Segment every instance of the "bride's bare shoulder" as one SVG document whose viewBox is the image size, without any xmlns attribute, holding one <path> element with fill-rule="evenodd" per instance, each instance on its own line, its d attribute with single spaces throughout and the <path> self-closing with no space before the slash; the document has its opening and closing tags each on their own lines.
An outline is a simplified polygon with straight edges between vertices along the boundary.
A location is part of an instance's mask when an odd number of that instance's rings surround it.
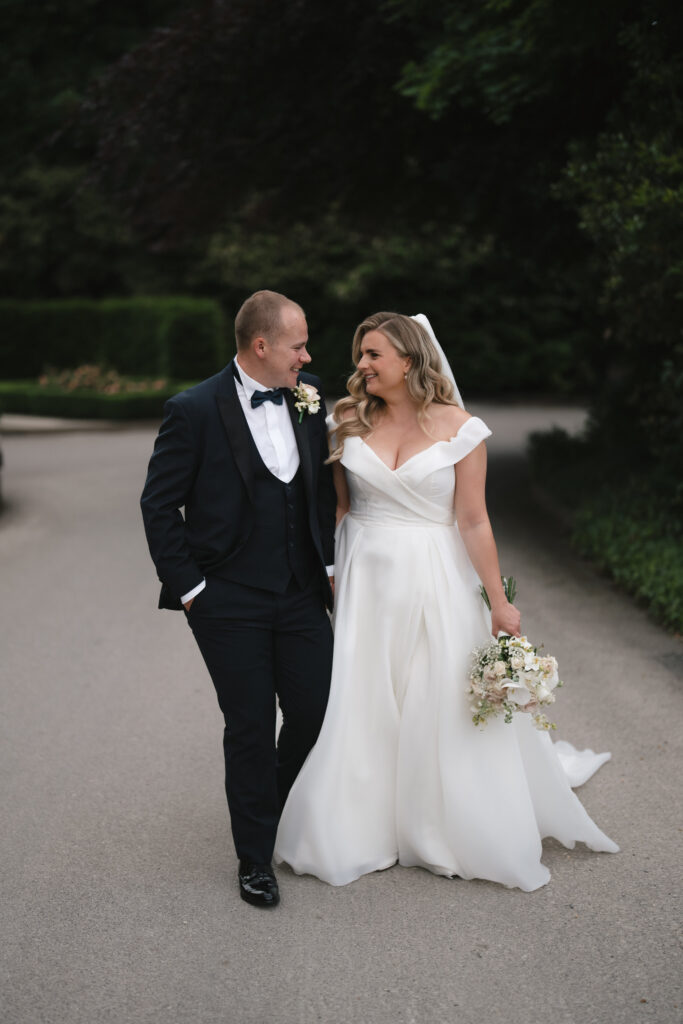
<svg viewBox="0 0 683 1024">
<path fill-rule="evenodd" d="M 460 407 L 434 403 L 430 405 L 427 415 L 433 426 L 433 432 L 438 434 L 441 439 L 448 440 L 456 435 L 465 422 L 471 418 L 470 414 Z"/>
</svg>

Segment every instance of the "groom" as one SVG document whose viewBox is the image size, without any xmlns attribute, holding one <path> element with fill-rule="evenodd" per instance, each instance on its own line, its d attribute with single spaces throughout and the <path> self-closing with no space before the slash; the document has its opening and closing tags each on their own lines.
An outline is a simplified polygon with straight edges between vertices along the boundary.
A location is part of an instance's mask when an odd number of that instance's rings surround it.
<svg viewBox="0 0 683 1024">
<path fill-rule="evenodd" d="M 238 863 L 241 898 L 257 906 L 274 907 L 280 898 L 271 860 L 281 807 L 321 727 L 328 697 L 332 650 L 331 629 L 325 606 L 331 607 L 332 595 L 328 575 L 333 573 L 335 495 L 329 466 L 324 401 L 313 392 L 304 410 L 297 410 L 292 390 L 300 383 L 317 386 L 318 379 L 300 371 L 309 363 L 307 323 L 298 304 L 273 291 L 258 291 L 244 302 L 235 319 L 237 356 L 222 372 L 168 400 L 140 502 L 149 548 L 162 585 L 159 607 L 184 610 L 213 682 L 224 719 L 225 784 Z M 276 749 L 275 696 L 284 716 Z"/>
</svg>

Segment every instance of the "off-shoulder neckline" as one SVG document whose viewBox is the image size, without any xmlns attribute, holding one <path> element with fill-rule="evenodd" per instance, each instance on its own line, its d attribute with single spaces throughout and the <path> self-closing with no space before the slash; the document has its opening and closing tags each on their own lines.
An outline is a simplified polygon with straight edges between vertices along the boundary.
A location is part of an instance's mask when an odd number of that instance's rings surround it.
<svg viewBox="0 0 683 1024">
<path fill-rule="evenodd" d="M 476 416 L 470 416 L 460 427 L 455 435 L 446 440 L 441 440 L 435 442 L 411 456 L 402 463 L 392 469 L 362 437 L 357 438 L 390 473 L 396 473 L 418 457 L 442 445 L 447 445 L 451 444 L 459 438 L 465 428 L 475 420 L 485 426 L 482 420 Z"/>
</svg>

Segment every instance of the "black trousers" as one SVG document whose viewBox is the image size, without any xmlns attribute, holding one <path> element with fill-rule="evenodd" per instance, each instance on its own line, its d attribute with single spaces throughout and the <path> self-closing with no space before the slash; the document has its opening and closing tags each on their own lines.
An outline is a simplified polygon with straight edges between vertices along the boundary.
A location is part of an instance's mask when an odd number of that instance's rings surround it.
<svg viewBox="0 0 683 1024">
<path fill-rule="evenodd" d="M 238 858 L 268 864 L 272 856 L 280 813 L 290 789 L 320 731 L 328 699 L 332 657 L 332 633 L 319 584 L 301 589 L 293 580 L 287 592 L 280 595 L 214 577 L 207 577 L 207 587 L 197 596 L 186 615 L 212 679 L 224 719 L 225 784 L 234 841 Z M 275 747 L 276 694 L 284 721 Z"/>
</svg>

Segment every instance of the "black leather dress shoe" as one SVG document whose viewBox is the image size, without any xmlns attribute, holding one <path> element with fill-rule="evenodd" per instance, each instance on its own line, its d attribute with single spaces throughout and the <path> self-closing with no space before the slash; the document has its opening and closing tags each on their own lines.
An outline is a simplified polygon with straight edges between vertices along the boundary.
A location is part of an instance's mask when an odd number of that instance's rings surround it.
<svg viewBox="0 0 683 1024">
<path fill-rule="evenodd" d="M 255 906 L 267 908 L 276 906 L 279 902 L 279 891 L 276 877 L 270 864 L 257 864 L 247 861 L 240 861 L 238 873 L 241 899 Z"/>
</svg>

